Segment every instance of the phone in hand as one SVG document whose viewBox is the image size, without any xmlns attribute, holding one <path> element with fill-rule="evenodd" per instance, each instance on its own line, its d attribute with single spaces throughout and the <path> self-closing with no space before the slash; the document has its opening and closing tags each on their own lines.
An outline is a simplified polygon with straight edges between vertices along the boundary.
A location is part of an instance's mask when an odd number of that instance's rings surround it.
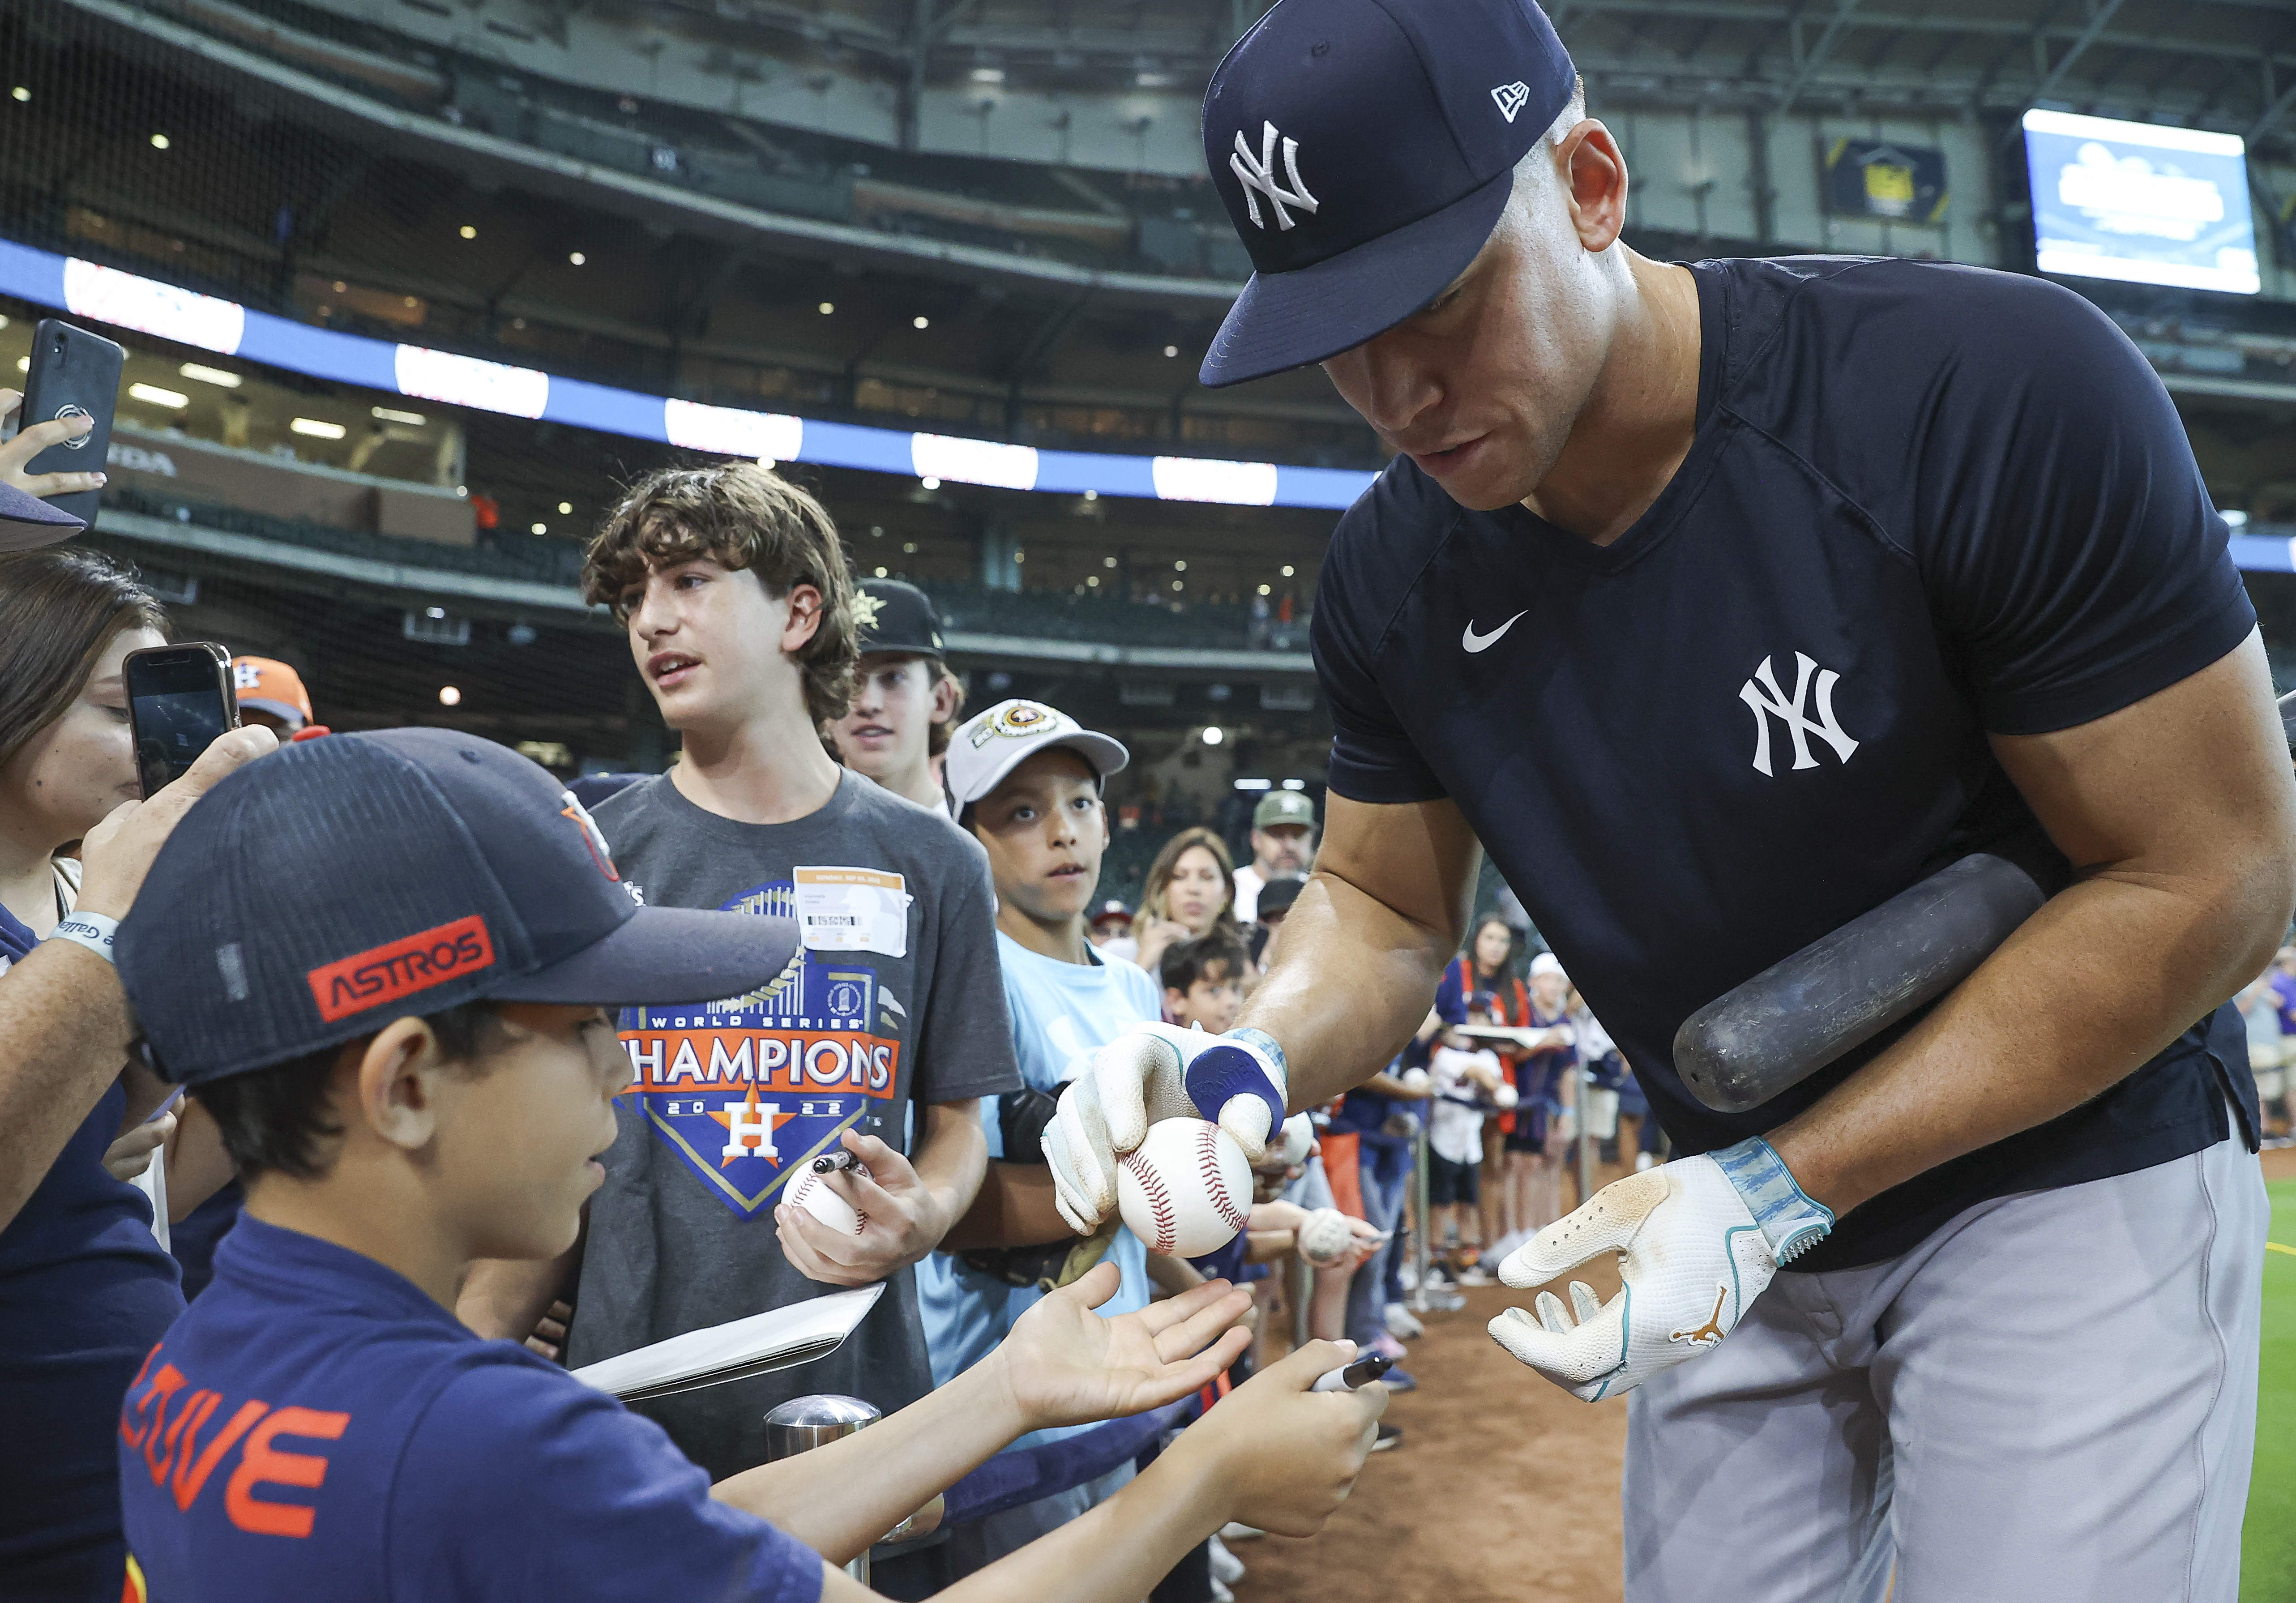
<svg viewBox="0 0 2296 1603">
<path fill-rule="evenodd" d="M 68 417 L 88 415 L 94 424 L 86 433 L 41 452 L 26 465 L 26 472 L 103 471 L 126 353 L 119 344 L 53 317 L 37 323 L 18 427 Z M 100 491 L 86 491 L 49 498 L 50 504 L 81 519 L 90 529 L 95 526 Z"/>
<path fill-rule="evenodd" d="M 135 650 L 125 658 L 124 671 L 137 772 L 146 798 L 182 775 L 215 740 L 241 724 L 227 651 L 214 642 L 192 642 Z"/>
</svg>

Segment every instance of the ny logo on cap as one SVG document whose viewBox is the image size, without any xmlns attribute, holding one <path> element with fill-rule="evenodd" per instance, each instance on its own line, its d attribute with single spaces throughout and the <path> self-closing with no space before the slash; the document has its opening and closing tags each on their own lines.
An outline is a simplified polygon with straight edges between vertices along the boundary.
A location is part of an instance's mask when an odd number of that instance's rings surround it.
<svg viewBox="0 0 2296 1603">
<path fill-rule="evenodd" d="M 1229 164 L 1243 187 L 1250 219 L 1257 228 L 1266 226 L 1255 192 L 1267 197 L 1274 211 L 1279 230 L 1289 231 L 1295 224 L 1284 209 L 1287 204 L 1311 215 L 1317 211 L 1319 203 L 1306 189 L 1296 167 L 1297 140 L 1282 136 L 1283 165 L 1291 187 L 1288 191 L 1277 184 L 1272 174 L 1279 134 L 1272 123 L 1264 121 L 1262 151 L 1255 160 L 1241 130 L 1237 132 Z"/>
<path fill-rule="evenodd" d="M 1529 100 L 1530 92 L 1528 85 L 1519 80 L 1496 86 L 1490 91 L 1490 94 L 1505 121 L 1511 125 Z"/>
</svg>

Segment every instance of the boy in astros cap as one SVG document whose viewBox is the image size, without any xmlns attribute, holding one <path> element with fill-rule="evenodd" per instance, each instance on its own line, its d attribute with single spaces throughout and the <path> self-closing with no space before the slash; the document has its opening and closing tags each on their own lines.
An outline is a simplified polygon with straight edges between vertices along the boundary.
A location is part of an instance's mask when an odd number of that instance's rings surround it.
<svg viewBox="0 0 2296 1603">
<path fill-rule="evenodd" d="M 149 1355 L 124 1404 L 120 1432 L 130 1595 L 175 1602 L 529 1597 L 844 1600 L 872 1595 L 822 1559 L 849 1558 L 1020 1430 L 1153 1406 L 1203 1384 L 1241 1345 L 1241 1296 L 1214 1286 L 1128 1321 L 1091 1317 L 1113 1273 L 1071 1289 L 979 1374 L 848 1442 L 712 1486 L 658 1428 L 512 1342 L 480 1339 L 450 1310 L 472 1259 L 554 1256 L 572 1243 L 617 1128 L 611 1104 L 633 1077 L 608 1008 L 709 999 L 769 981 L 798 945 L 791 920 L 636 905 L 594 823 L 542 770 L 495 744 L 447 731 L 406 730 L 294 746 L 216 787 L 162 851 L 117 940 L 117 960 L 154 1067 L 207 1103 L 248 1186 L 247 1215 L 219 1251 L 214 1287 Z M 1312 1530 L 1358 1465 L 1375 1399 L 1303 1394 L 1344 1350 L 1326 1345 L 1208 1433 L 1124 1513 L 972 1589 L 970 1598 L 1140 1597 L 1177 1553 L 1230 1516 Z"/>
</svg>

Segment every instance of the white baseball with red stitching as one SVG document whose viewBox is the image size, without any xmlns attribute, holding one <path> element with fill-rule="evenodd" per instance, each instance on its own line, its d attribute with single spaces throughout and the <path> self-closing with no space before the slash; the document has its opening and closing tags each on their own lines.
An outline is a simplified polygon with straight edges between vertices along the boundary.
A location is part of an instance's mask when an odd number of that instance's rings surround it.
<svg viewBox="0 0 2296 1603">
<path fill-rule="evenodd" d="M 1199 1118 L 1174 1117 L 1152 1125 L 1142 1145 L 1123 1158 L 1118 1174 L 1118 1207 L 1123 1222 L 1151 1250 L 1186 1257 L 1200 1256 L 1225 1246 L 1245 1228 L 1251 1205 L 1251 1170 L 1242 1148 L 1217 1125 Z"/>
<path fill-rule="evenodd" d="M 825 1227 L 842 1234 L 859 1234 L 865 1222 L 865 1215 L 858 1211 L 825 1183 L 823 1176 L 814 1171 L 808 1163 L 789 1185 L 787 1201 L 804 1209 Z"/>
</svg>

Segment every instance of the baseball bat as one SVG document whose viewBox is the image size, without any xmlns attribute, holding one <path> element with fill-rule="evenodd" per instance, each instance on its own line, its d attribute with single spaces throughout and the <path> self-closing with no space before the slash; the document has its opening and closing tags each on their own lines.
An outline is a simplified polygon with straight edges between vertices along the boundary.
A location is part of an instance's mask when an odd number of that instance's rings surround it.
<svg viewBox="0 0 2296 1603">
<path fill-rule="evenodd" d="M 1694 1096 L 1717 1112 L 1741 1113 L 1767 1102 L 1948 991 L 1979 965 L 2046 899 L 2029 873 L 2004 858 L 1982 852 L 1958 860 L 1882 904 L 1798 951 L 1693 1014 L 1677 1032 L 1674 1064 Z M 2284 733 L 2296 749 L 2296 691 L 2277 701 Z"/>
</svg>

